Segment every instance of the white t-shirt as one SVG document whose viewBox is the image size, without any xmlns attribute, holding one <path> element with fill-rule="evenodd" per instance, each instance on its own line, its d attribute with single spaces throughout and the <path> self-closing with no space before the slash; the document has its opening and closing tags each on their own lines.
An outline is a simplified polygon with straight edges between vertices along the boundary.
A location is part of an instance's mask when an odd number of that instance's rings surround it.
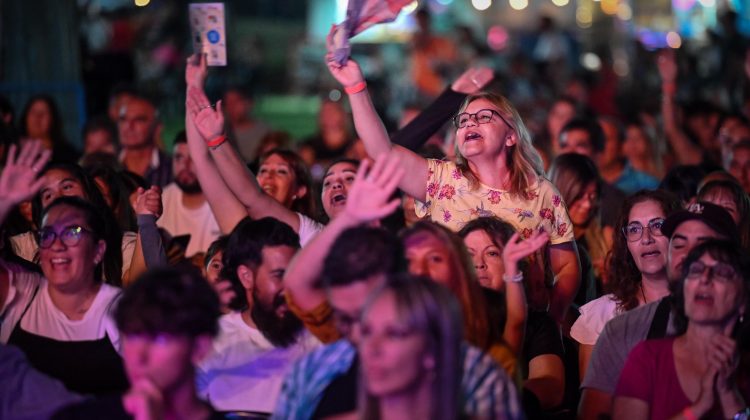
<svg viewBox="0 0 750 420">
<path fill-rule="evenodd" d="M 214 341 L 212 351 L 198 366 L 196 382 L 199 396 L 209 401 L 214 408 L 221 411 L 241 410 L 270 413 L 274 410 L 284 378 L 298 358 L 321 345 L 305 328 L 301 333 L 297 343 L 286 348 L 276 347 L 267 340 L 260 331 L 247 325 L 243 320 L 240 313 L 234 312 L 221 317 L 219 321 L 220 333 Z"/>
<path fill-rule="evenodd" d="M 298 234 L 300 239 L 300 246 L 303 247 L 311 240 L 321 231 L 323 230 L 324 226 L 312 219 L 300 213 L 297 213 L 299 217 L 299 230 Z"/>
<path fill-rule="evenodd" d="M 32 232 L 27 232 L 10 237 L 10 240 L 16 255 L 30 262 L 37 262 L 38 247 L 35 236 Z M 123 262 L 122 271 L 122 276 L 129 270 L 132 260 L 137 240 L 137 234 L 131 231 L 127 231 L 123 233 L 121 245 L 122 257 Z"/>
<path fill-rule="evenodd" d="M 7 298 L 2 307 L 3 318 L 0 333 L 0 342 L 6 343 L 20 319 L 22 329 L 30 333 L 61 341 L 80 341 L 97 340 L 107 336 L 116 350 L 120 351 L 120 336 L 112 316 L 117 301 L 122 290 L 107 284 L 102 284 L 90 307 L 81 320 L 71 320 L 54 305 L 49 295 L 47 280 L 40 274 L 26 271 L 17 265 L 6 262 L 0 262 L 0 267 L 7 270 L 10 282 Z M 33 297 L 33 301 L 24 315 L 24 311 Z M 35 298 L 33 292 L 39 287 Z"/>
<path fill-rule="evenodd" d="M 162 194 L 163 214 L 157 221 L 157 225 L 167 231 L 174 236 L 190 234 L 191 236 L 185 255 L 189 257 L 201 252 L 205 252 L 213 241 L 221 235 L 220 229 L 207 201 L 197 209 L 188 209 L 182 205 L 183 192 L 174 182 L 165 187 Z"/>
<path fill-rule="evenodd" d="M 580 315 L 571 328 L 570 333 L 571 337 L 581 344 L 590 345 L 595 345 L 598 338 L 607 322 L 621 313 L 613 294 L 608 294 L 591 301 L 579 308 Z"/>
</svg>

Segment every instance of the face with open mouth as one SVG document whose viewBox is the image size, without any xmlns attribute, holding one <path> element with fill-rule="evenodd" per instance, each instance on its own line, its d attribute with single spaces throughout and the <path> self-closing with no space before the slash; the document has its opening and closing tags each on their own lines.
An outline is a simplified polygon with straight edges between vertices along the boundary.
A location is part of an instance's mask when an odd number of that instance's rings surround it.
<svg viewBox="0 0 750 420">
<path fill-rule="evenodd" d="M 272 154 L 260 165 L 256 178 L 262 190 L 284 206 L 290 208 L 295 198 L 301 198 L 301 194 L 296 185 L 296 178 L 293 170 L 289 164 L 280 156 L 276 154 Z"/>
<path fill-rule="evenodd" d="M 684 281 L 683 286 L 685 305 L 685 314 L 691 322 L 708 323 L 722 323 L 739 313 L 741 303 L 746 300 L 744 295 L 748 292 L 743 289 L 741 278 L 730 264 L 718 261 L 706 252 L 696 261 L 689 265 L 688 274 Z"/>
<path fill-rule="evenodd" d="M 46 215 L 42 224 L 42 229 L 50 229 L 58 235 L 49 248 L 39 248 L 40 263 L 43 273 L 48 280 L 51 287 L 74 289 L 81 287 L 86 287 L 87 283 L 94 280 L 95 261 L 100 261 L 103 255 L 103 241 L 97 241 L 90 232 L 90 228 L 83 213 L 78 209 L 65 205 L 59 205 L 52 208 Z M 61 241 L 59 236 L 62 231 L 71 226 L 79 226 L 86 230 L 81 235 L 79 242 L 74 245 L 66 245 Z"/>
<path fill-rule="evenodd" d="M 477 99 L 469 104 L 462 112 L 473 114 L 485 109 L 494 111 L 489 121 L 481 121 L 477 116 L 469 117 L 464 127 L 456 129 L 456 144 L 461 155 L 467 158 L 484 155 L 497 155 L 504 152 L 509 135 L 514 133 L 507 123 L 500 116 L 500 110 L 491 102 L 485 99 Z"/>
<path fill-rule="evenodd" d="M 655 221 L 663 220 L 665 216 L 664 212 L 657 201 L 647 200 L 634 205 L 631 209 L 628 220 L 628 227 L 639 225 L 643 228 L 641 239 L 633 241 L 627 240 L 627 247 L 637 267 L 643 275 L 656 274 L 666 269 L 666 261 L 668 246 L 668 239 L 659 232 L 655 232 L 649 225 L 653 226 Z"/>
<path fill-rule="evenodd" d="M 322 193 L 321 198 L 324 210 L 329 217 L 333 219 L 345 208 L 348 191 L 356 176 L 357 167 L 354 163 L 348 162 L 339 162 L 331 166 L 323 178 Z"/>
</svg>

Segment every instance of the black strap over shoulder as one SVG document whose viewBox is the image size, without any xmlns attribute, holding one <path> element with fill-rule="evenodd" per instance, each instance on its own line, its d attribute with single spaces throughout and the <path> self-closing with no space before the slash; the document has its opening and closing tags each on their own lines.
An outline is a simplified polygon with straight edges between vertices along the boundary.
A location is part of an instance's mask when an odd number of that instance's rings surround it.
<svg viewBox="0 0 750 420">
<path fill-rule="evenodd" d="M 664 338 L 666 335 L 671 309 L 671 297 L 669 296 L 664 298 L 659 302 L 648 332 L 647 339 L 651 339 Z"/>
</svg>

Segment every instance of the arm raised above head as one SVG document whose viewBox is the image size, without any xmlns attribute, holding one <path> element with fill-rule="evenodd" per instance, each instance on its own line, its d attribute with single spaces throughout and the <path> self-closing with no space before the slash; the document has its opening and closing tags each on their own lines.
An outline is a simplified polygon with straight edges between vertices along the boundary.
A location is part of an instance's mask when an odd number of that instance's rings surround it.
<svg viewBox="0 0 750 420">
<path fill-rule="evenodd" d="M 350 59 L 342 66 L 331 60 L 330 55 L 326 57 L 328 67 L 333 77 L 343 85 L 348 94 L 353 116 L 355 128 L 358 135 L 362 140 L 369 156 L 374 159 L 385 153 L 393 152 L 398 156 L 401 167 L 409 171 L 410 176 L 404 178 L 398 187 L 408 194 L 424 202 L 427 180 L 427 160 L 406 148 L 392 145 L 387 132 L 373 105 L 360 68 L 356 61 Z"/>
</svg>

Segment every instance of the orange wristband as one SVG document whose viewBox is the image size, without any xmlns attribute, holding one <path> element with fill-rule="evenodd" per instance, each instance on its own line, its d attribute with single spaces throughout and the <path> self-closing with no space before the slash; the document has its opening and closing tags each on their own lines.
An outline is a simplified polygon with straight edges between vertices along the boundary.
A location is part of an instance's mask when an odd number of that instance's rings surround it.
<svg viewBox="0 0 750 420">
<path fill-rule="evenodd" d="M 346 87 L 344 89 L 346 93 L 350 95 L 358 93 L 362 91 L 366 88 L 367 85 L 365 81 L 362 81 L 352 86 Z"/>
<path fill-rule="evenodd" d="M 221 135 L 217 137 L 206 143 L 208 147 L 212 148 L 217 147 L 222 144 L 226 141 L 226 135 Z"/>
</svg>

